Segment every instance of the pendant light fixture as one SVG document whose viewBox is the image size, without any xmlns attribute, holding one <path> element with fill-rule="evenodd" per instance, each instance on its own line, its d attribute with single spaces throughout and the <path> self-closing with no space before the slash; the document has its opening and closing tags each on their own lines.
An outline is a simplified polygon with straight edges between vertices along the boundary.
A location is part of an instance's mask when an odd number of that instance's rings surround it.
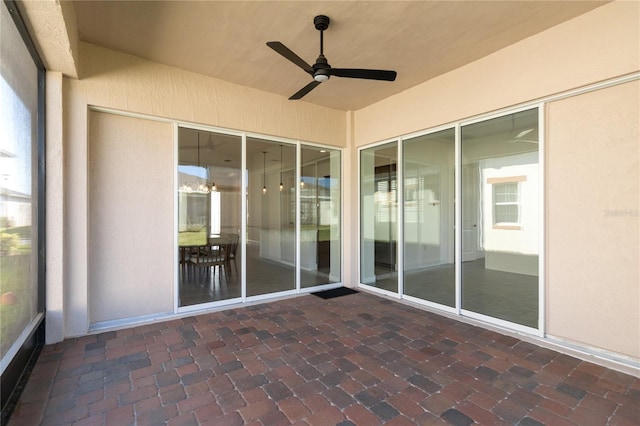
<svg viewBox="0 0 640 426">
<path fill-rule="evenodd" d="M 280 183 L 279 188 L 280 192 L 282 192 L 284 188 L 283 182 L 282 179 L 282 171 L 283 163 L 282 165 L 283 157 L 282 153 L 283 147 L 282 143 L 280 146 Z"/>
<path fill-rule="evenodd" d="M 197 136 L 197 164 L 199 170 L 201 168 L 200 163 L 200 131 L 198 131 Z M 198 186 L 199 193 L 200 192 L 204 192 L 205 186 L 201 181 Z"/>
<path fill-rule="evenodd" d="M 262 193 L 265 194 L 266 194 L 267 190 L 266 185 L 266 151 L 263 151 L 263 184 Z"/>
<path fill-rule="evenodd" d="M 214 181 L 209 182 L 209 176 L 210 170 L 208 166 L 201 166 L 200 161 L 200 131 L 197 131 L 197 167 L 198 169 L 202 168 L 206 169 L 206 180 L 203 182 L 200 177 L 194 182 L 187 183 L 180 187 L 179 191 L 189 193 L 194 192 L 207 194 L 211 192 L 217 192 L 217 187 Z"/>
<path fill-rule="evenodd" d="M 207 185 L 209 192 L 215 192 L 217 191 L 217 187 L 214 180 L 209 183 L 210 173 L 210 169 L 208 165 L 207 168 Z M 211 144 L 211 133 L 208 133 L 208 139 Z"/>
</svg>

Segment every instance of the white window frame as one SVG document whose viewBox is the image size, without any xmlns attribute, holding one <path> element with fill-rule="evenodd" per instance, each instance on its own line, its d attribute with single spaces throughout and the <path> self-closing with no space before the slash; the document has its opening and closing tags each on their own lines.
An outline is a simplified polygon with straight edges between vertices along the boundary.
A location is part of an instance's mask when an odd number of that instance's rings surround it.
<svg viewBox="0 0 640 426">
<path fill-rule="evenodd" d="M 487 184 L 491 185 L 492 191 L 492 216 L 493 229 L 512 230 L 521 230 L 521 182 L 526 181 L 526 176 L 513 176 L 515 177 L 493 178 L 487 179 Z M 515 185 L 516 191 L 516 201 L 496 201 L 496 189 L 499 187 L 505 185 Z M 498 220 L 496 208 L 500 206 L 516 206 L 517 210 L 517 217 L 515 221 L 502 221 Z"/>
</svg>

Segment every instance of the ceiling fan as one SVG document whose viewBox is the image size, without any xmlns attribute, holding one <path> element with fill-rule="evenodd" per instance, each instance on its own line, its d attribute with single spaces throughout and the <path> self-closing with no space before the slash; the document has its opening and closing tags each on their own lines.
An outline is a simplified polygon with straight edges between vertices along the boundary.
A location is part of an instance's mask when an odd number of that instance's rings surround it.
<svg viewBox="0 0 640 426">
<path fill-rule="evenodd" d="M 538 144 L 537 132 L 534 132 L 535 129 L 531 128 L 529 128 L 518 133 L 515 137 L 515 138 L 509 140 L 508 142 L 512 143 L 523 142 L 529 143 Z M 527 138 L 524 137 L 530 134 L 531 132 L 531 135 Z"/>
<path fill-rule="evenodd" d="M 321 83 L 328 80 L 331 76 L 353 78 L 377 80 L 390 81 L 394 81 L 397 74 L 395 71 L 351 68 L 334 68 L 330 66 L 323 53 L 323 32 L 328 28 L 330 21 L 329 17 L 323 15 L 319 15 L 314 18 L 314 26 L 320 33 L 320 53 L 314 65 L 310 65 L 279 41 L 272 41 L 265 43 L 271 48 L 284 57 L 302 69 L 313 77 L 313 81 L 305 86 L 288 99 L 295 100 L 302 98 Z"/>
</svg>

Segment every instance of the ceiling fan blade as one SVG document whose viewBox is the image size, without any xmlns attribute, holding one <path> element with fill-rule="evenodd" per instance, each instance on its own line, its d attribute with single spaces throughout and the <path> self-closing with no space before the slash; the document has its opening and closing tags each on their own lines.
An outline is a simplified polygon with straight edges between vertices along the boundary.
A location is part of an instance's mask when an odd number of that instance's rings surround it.
<svg viewBox="0 0 640 426">
<path fill-rule="evenodd" d="M 306 72 L 312 75 L 314 71 L 312 67 L 292 51 L 280 42 L 272 41 L 265 44 L 287 59 L 304 70 Z"/>
<path fill-rule="evenodd" d="M 393 81 L 396 79 L 397 73 L 394 71 L 383 70 L 361 69 L 354 69 L 334 68 L 329 69 L 330 75 L 341 77 L 367 79 L 378 80 Z"/>
<path fill-rule="evenodd" d="M 310 92 L 312 90 L 322 82 L 320 82 L 316 81 L 314 80 L 308 84 L 293 95 L 288 99 L 291 100 L 295 100 L 300 99 Z"/>
</svg>

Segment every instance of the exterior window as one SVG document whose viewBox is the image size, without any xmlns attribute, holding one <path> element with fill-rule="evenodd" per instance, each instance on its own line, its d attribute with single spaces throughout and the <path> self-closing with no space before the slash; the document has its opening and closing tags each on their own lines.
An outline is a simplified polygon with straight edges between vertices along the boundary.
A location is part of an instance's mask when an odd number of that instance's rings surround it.
<svg viewBox="0 0 640 426">
<path fill-rule="evenodd" d="M 493 177 L 487 179 L 487 184 L 491 185 L 492 193 L 493 229 L 517 230 L 521 230 L 521 203 L 522 205 L 521 182 L 527 181 L 526 176 L 511 176 L 507 177 Z"/>
<path fill-rule="evenodd" d="M 503 183 L 493 185 L 494 219 L 494 224 L 519 224 L 519 188 L 518 183 Z"/>
<path fill-rule="evenodd" d="M 210 234 L 219 235 L 221 232 L 221 219 L 222 215 L 221 206 L 221 195 L 219 191 L 214 191 L 209 194 L 210 200 Z"/>
</svg>

